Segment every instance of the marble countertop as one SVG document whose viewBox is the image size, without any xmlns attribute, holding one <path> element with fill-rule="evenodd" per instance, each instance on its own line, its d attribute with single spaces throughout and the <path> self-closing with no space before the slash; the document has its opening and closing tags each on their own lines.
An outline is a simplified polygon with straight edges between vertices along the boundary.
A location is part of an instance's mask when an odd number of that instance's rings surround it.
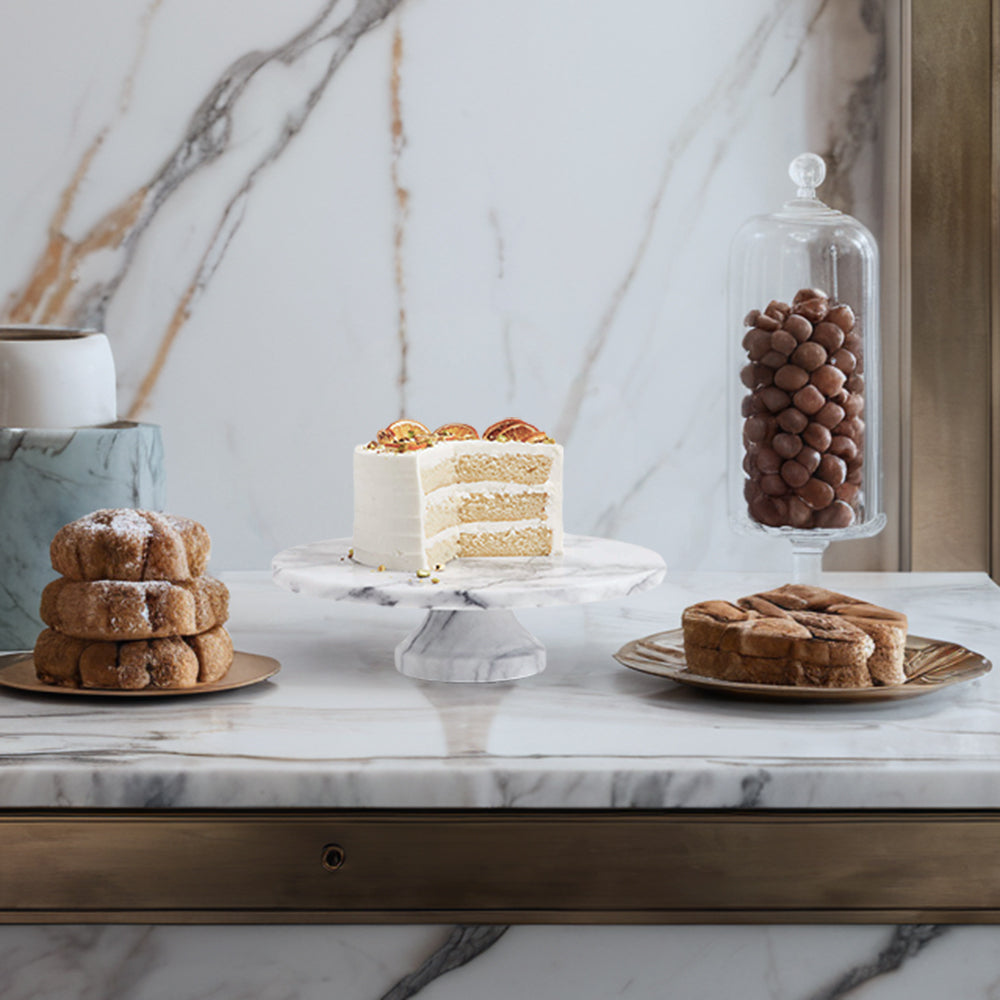
<svg viewBox="0 0 1000 1000">
<path fill-rule="evenodd" d="M 497 685 L 449 685 L 410 680 L 393 669 L 393 646 L 421 620 L 421 611 L 340 603 L 283 592 L 263 573 L 222 574 L 232 590 L 232 631 L 238 649 L 276 656 L 284 665 L 278 677 L 255 687 L 211 696 L 130 701 L 0 692 L 0 807 L 7 808 L 776 808 L 1000 808 L 1000 668 L 978 680 L 909 701 L 863 705 L 815 705 L 724 700 L 623 668 L 611 656 L 623 641 L 677 625 L 683 606 L 708 597 L 734 597 L 785 581 L 771 574 L 669 574 L 662 587 L 618 602 L 520 611 L 517 617 L 548 646 L 548 668 L 539 676 Z M 983 574 L 827 574 L 828 586 L 906 611 L 915 634 L 958 642 L 1000 661 L 1000 589 Z"/>
</svg>

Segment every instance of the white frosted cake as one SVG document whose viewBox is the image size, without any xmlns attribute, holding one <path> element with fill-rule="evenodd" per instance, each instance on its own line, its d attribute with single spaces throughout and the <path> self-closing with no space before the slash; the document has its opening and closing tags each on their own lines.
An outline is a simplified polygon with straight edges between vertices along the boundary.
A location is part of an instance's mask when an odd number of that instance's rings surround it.
<svg viewBox="0 0 1000 1000">
<path fill-rule="evenodd" d="M 533 556 L 561 554 L 563 545 L 562 500 L 563 449 L 532 425 L 519 420 L 505 420 L 488 428 L 481 439 L 473 428 L 463 424 L 446 425 L 433 432 L 415 421 L 398 421 L 380 432 L 376 440 L 356 447 L 354 454 L 354 559 L 365 564 L 397 570 L 428 570 L 459 557 Z"/>
</svg>

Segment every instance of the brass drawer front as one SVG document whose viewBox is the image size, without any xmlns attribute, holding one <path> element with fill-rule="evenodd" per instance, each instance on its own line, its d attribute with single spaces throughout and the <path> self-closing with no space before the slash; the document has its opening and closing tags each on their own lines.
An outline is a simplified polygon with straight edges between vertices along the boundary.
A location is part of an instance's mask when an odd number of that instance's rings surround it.
<svg viewBox="0 0 1000 1000">
<path fill-rule="evenodd" d="M 7 921 L 52 919 L 385 921 L 461 919 L 485 921 L 615 922 L 788 920 L 996 920 L 1000 914 L 1000 815 L 967 813 L 607 812 L 117 812 L 7 813 L 0 817 L 0 918 Z"/>
</svg>

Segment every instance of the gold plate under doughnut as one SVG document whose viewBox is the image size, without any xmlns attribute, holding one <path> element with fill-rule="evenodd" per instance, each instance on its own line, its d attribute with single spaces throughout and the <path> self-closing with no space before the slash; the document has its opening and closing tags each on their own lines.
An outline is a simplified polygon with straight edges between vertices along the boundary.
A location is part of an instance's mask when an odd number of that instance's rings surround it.
<svg viewBox="0 0 1000 1000">
<path fill-rule="evenodd" d="M 614 654 L 615 659 L 626 667 L 682 684 L 729 695 L 759 699 L 822 702 L 880 702 L 910 698 L 937 691 L 947 686 L 981 676 L 990 671 L 992 664 L 986 658 L 957 644 L 911 635 L 906 640 L 904 668 L 908 678 L 903 684 L 860 688 L 826 688 L 727 681 L 693 673 L 687 669 L 683 641 L 683 629 L 679 628 L 630 641 Z"/>
<path fill-rule="evenodd" d="M 33 693 L 80 696 L 139 698 L 207 694 L 237 689 L 258 683 L 275 675 L 280 669 L 280 662 L 271 657 L 236 651 L 229 671 L 219 681 L 187 688 L 124 690 L 101 688 L 66 687 L 48 684 L 39 681 L 36 675 L 31 652 L 0 655 L 0 686 Z"/>
</svg>

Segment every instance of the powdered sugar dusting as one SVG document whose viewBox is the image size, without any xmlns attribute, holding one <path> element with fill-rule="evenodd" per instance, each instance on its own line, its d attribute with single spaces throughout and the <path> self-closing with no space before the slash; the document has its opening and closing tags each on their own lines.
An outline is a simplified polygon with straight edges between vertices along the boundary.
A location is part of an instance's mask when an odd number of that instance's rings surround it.
<svg viewBox="0 0 1000 1000">
<path fill-rule="evenodd" d="M 153 528 L 146 519 L 144 511 L 128 508 L 119 508 L 115 509 L 101 509 L 86 516 L 73 523 L 74 528 L 87 535 L 103 535 L 109 531 L 120 538 L 137 542 L 143 542 L 153 533 Z"/>
</svg>

